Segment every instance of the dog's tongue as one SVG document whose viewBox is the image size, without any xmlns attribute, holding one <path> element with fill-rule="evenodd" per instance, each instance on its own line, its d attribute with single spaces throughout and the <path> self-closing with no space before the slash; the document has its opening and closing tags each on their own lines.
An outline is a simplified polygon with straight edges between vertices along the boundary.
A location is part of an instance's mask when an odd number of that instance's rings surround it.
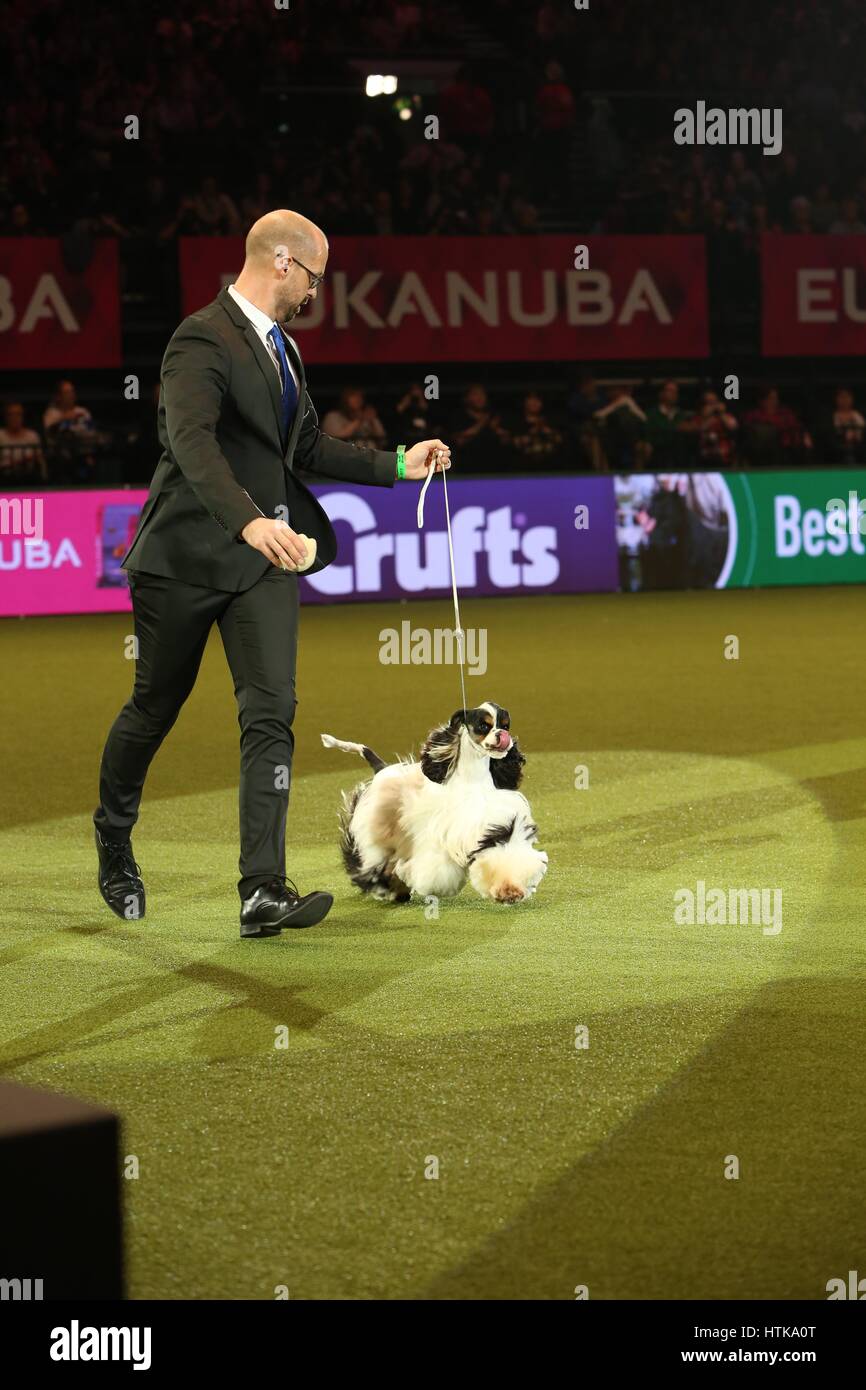
<svg viewBox="0 0 866 1390">
<path fill-rule="evenodd" d="M 506 749 L 510 746 L 512 740 L 510 734 L 507 730 L 501 729 L 497 731 L 497 747 L 499 750 Z"/>
</svg>

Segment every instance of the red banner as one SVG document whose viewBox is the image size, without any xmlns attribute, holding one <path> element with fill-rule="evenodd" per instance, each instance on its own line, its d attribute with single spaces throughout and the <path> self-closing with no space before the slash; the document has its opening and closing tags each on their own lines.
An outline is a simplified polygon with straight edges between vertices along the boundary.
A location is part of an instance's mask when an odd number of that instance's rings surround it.
<svg viewBox="0 0 866 1390">
<path fill-rule="evenodd" d="M 117 242 L 112 239 L 95 240 L 93 257 L 85 270 L 70 270 L 64 265 L 60 241 L 52 238 L 0 238 L 0 367 L 7 369 L 67 369 L 75 367 L 111 367 L 121 364 L 121 342 Z"/>
<path fill-rule="evenodd" d="M 597 236 L 582 242 L 575 236 L 532 237 L 337 237 L 332 240 L 326 280 L 316 299 L 293 323 L 292 330 L 309 362 L 481 361 L 701 357 L 709 355 L 705 253 L 703 237 Z M 231 283 L 243 263 L 243 241 L 232 238 L 181 238 L 180 261 L 184 314 L 209 303 L 224 284 Z M 586 268 L 575 268 L 579 245 L 587 246 Z"/>
<path fill-rule="evenodd" d="M 763 238 L 762 250 L 763 280 L 763 353 L 768 356 L 859 355 L 866 353 L 866 235 L 788 235 L 768 232 Z"/>
</svg>

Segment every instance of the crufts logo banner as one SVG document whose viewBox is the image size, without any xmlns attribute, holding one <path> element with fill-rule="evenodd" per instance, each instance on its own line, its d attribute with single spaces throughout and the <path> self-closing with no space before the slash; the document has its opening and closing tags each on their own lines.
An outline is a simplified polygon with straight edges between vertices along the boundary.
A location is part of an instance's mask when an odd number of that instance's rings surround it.
<svg viewBox="0 0 866 1390">
<path fill-rule="evenodd" d="M 568 236 L 529 237 L 335 237 L 331 242 L 327 278 L 316 299 L 292 325 L 307 362 L 506 361 L 703 357 L 709 353 L 705 243 L 700 236 L 598 236 L 580 240 L 587 257 L 576 255 L 577 238 Z M 207 303 L 238 273 L 244 257 L 241 239 L 181 238 L 180 265 L 184 312 L 190 314 Z"/>
</svg>

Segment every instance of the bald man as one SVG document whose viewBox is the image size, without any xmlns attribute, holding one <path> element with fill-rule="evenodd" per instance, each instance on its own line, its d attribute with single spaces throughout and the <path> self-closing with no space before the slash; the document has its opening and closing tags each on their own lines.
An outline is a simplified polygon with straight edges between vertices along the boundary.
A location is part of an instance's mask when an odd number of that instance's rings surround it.
<svg viewBox="0 0 866 1390">
<path fill-rule="evenodd" d="M 94 814 L 100 892 L 108 906 L 127 922 L 145 917 L 145 889 L 130 841 L 149 765 L 194 685 L 210 629 L 217 623 L 234 683 L 240 729 L 240 936 L 259 940 L 280 935 L 281 929 L 313 926 L 329 912 L 333 896 L 320 890 L 302 894 L 286 873 L 286 828 L 293 749 L 299 570 L 320 571 L 336 558 L 336 539 L 327 515 L 297 474 L 391 488 L 397 475 L 397 454 L 330 439 L 320 432 L 297 346 L 285 327 L 318 293 L 328 258 L 328 240 L 317 226 L 292 211 L 278 210 L 261 217 L 248 233 L 243 271 L 212 303 L 183 321 L 169 342 L 162 364 L 158 429 L 163 451 L 131 545 L 122 562 L 128 574 L 138 649 L 133 693 L 110 730 L 100 768 L 100 803 Z M 405 478 L 422 479 L 430 467 L 450 467 L 450 451 L 441 439 L 417 442 L 405 455 Z M 303 535 L 315 541 L 315 555 L 307 551 Z"/>
</svg>

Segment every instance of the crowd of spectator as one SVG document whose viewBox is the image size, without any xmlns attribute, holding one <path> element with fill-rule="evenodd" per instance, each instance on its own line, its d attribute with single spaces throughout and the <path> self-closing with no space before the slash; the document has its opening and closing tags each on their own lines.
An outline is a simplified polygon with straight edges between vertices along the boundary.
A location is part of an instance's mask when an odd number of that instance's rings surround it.
<svg viewBox="0 0 866 1390">
<path fill-rule="evenodd" d="M 0 62 L 4 101 L 0 119 L 0 235 L 24 236 L 64 234 L 73 228 L 159 246 L 177 236 L 239 234 L 263 211 L 291 200 L 292 205 L 335 233 L 533 231 L 537 213 L 513 173 L 524 157 L 509 144 L 514 102 L 505 110 L 483 83 L 459 68 L 458 3 L 421 6 L 409 0 L 334 0 L 324 7 L 299 0 L 286 11 L 229 0 L 180 0 L 170 15 L 145 7 L 125 10 L 94 0 L 86 19 L 57 0 L 32 0 L 26 8 L 7 1 L 0 8 L 5 40 Z M 384 58 L 440 53 L 453 72 L 408 123 L 397 120 L 390 105 L 368 100 L 352 57 L 365 52 Z M 427 107 L 441 119 L 441 139 L 425 141 L 421 126 Z"/>
<path fill-rule="evenodd" d="M 549 393 L 534 387 L 515 392 L 494 391 L 481 381 L 470 383 L 455 402 L 429 399 L 420 380 L 409 383 L 390 398 L 372 401 L 362 385 L 348 385 L 321 417 L 321 428 L 330 435 L 359 445 L 386 449 L 432 437 L 446 437 L 454 452 L 455 464 L 465 474 L 508 474 L 567 470 L 623 473 L 668 470 L 723 471 L 736 468 L 859 465 L 866 463 L 866 420 L 848 386 L 839 386 L 826 406 L 807 415 L 784 400 L 775 386 L 764 385 L 751 392 L 748 404 L 726 400 L 711 384 L 683 389 L 675 380 L 638 386 L 625 382 L 601 383 L 588 371 L 567 392 Z M 126 415 L 97 427 L 92 411 L 79 402 L 74 382 L 63 380 L 34 428 L 21 401 L 9 400 L 3 409 L 0 433 L 0 487 L 148 482 L 160 455 L 156 416 L 158 386 L 141 402 L 137 416 Z"/>
<path fill-rule="evenodd" d="M 8 400 L 3 407 L 0 431 L 0 488 L 28 486 L 43 482 L 56 485 L 97 483 L 112 480 L 118 473 L 116 462 L 118 442 L 110 431 L 97 430 L 91 411 L 79 402 L 75 385 L 71 380 L 65 379 L 58 382 L 55 392 L 42 413 L 39 432 L 26 422 L 26 407 L 20 400 Z"/>
<path fill-rule="evenodd" d="M 689 391 L 690 401 L 682 402 L 680 385 L 674 380 L 635 389 L 625 381 L 601 387 L 594 375 L 586 371 L 562 399 L 551 401 L 533 387 L 501 407 L 481 381 L 467 386 L 458 409 L 440 409 L 438 403 L 427 401 L 420 383 L 414 383 L 398 401 L 380 443 L 409 442 L 436 434 L 446 435 L 461 468 L 468 472 L 530 471 L 544 468 L 623 472 L 664 469 L 721 471 L 742 467 L 784 467 L 863 464 L 866 460 L 866 423 L 849 388 L 840 386 L 834 393 L 832 407 L 818 412 L 808 427 L 801 412 L 781 399 L 779 389 L 766 383 L 751 393 L 751 405 L 727 400 L 710 384 Z M 378 423 L 379 417 L 371 407 L 364 407 Z"/>
<path fill-rule="evenodd" d="M 427 7 L 410 0 L 298 0 L 285 10 L 233 0 L 180 0 L 170 11 L 93 2 L 85 15 L 57 0 L 5 1 L 0 7 L 5 41 L 0 66 L 4 100 L 0 121 L 0 230 L 5 235 L 59 234 L 82 222 L 90 231 L 159 242 L 183 233 L 236 234 L 291 188 L 293 205 L 333 232 L 532 233 L 566 217 L 583 232 L 702 232 L 748 242 L 766 228 L 837 233 L 866 231 L 866 106 L 860 76 L 866 12 L 856 1 L 771 3 L 759 17 L 751 0 L 702 7 L 685 0 L 624 0 L 579 11 L 553 0 L 488 0 L 471 10 L 449 0 Z M 673 111 L 693 94 L 723 104 L 781 107 L 784 114 L 784 152 L 770 159 L 757 150 L 678 147 L 673 140 Z M 410 121 L 397 120 L 387 99 L 365 99 L 356 59 L 366 54 L 382 59 L 425 55 L 445 60 L 444 76 L 415 103 Z M 428 113 L 439 117 L 439 139 L 425 140 L 421 123 Z M 127 139 L 130 117 L 139 123 L 134 139 Z"/>
<path fill-rule="evenodd" d="M 760 13 L 750 0 L 698 7 L 688 0 L 624 0 L 579 11 L 556 0 L 482 0 L 472 8 L 452 0 L 425 7 L 412 0 L 296 0 L 286 9 L 234 0 L 177 0 L 170 11 L 93 1 L 84 17 L 61 0 L 0 1 L 5 44 L 0 52 L 0 236 L 66 235 L 118 237 L 126 298 L 147 300 L 154 339 L 163 343 L 176 322 L 176 237 L 183 235 L 239 235 L 265 210 L 287 202 L 334 234 L 527 235 L 548 231 L 706 234 L 714 303 L 757 305 L 755 269 L 761 232 L 866 233 L 866 105 L 859 73 L 866 39 L 866 9 L 854 0 L 823 6 L 808 0 L 770 0 Z M 543 468 L 727 467 L 864 461 L 864 420 L 845 387 L 822 414 L 768 386 L 742 406 L 709 387 L 702 391 L 605 384 L 587 375 L 570 391 L 525 387 L 516 397 L 482 381 L 467 383 L 457 406 L 427 400 L 419 383 L 372 402 L 360 386 L 348 386 L 323 417 L 323 427 L 337 437 L 381 446 L 448 430 L 465 471 Z M 103 482 L 119 452 L 127 457 L 124 476 L 150 468 L 159 448 L 149 399 L 137 430 L 94 420 L 67 380 L 40 420 L 20 399 L 7 402 L 0 435 L 3 481 Z M 699 97 L 720 106 L 782 107 L 784 142 L 780 155 L 766 158 L 758 149 L 676 146 L 672 112 Z M 436 75 L 427 85 L 401 81 L 404 121 L 390 99 L 363 96 L 363 72 L 421 56 Z M 424 139 L 424 119 L 433 113 L 439 120 L 439 139 Z"/>
<path fill-rule="evenodd" d="M 741 411 L 739 403 L 724 399 L 714 387 L 707 385 L 695 393 L 691 405 L 682 405 L 680 385 L 671 379 L 663 383 L 650 402 L 645 391 L 640 405 L 627 384 L 614 384 L 607 388 L 607 401 L 591 375 L 583 376 L 567 404 L 585 465 L 622 472 L 675 468 L 720 471 L 740 467 L 784 467 L 864 464 L 866 460 L 866 419 L 855 407 L 853 391 L 843 386 L 834 391 L 832 407 L 821 410 L 809 426 L 800 412 L 782 400 L 777 386 L 765 383 L 754 393 L 753 404 Z"/>
</svg>

